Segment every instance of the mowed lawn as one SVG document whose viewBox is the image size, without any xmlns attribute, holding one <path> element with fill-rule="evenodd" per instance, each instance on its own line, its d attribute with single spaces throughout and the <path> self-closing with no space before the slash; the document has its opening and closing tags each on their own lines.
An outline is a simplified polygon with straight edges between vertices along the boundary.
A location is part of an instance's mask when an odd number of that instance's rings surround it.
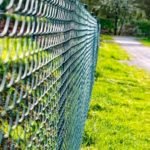
<svg viewBox="0 0 150 150">
<path fill-rule="evenodd" d="M 124 61 L 129 61 L 130 58 L 127 53 L 116 44 L 114 43 L 108 43 L 102 42 L 101 47 L 99 51 L 99 57 L 96 72 L 96 79 L 93 91 L 92 98 L 88 115 L 88 121 L 87 119 L 83 141 L 82 150 L 150 150 L 150 74 L 144 71 L 132 66 L 128 66 Z"/>
</svg>

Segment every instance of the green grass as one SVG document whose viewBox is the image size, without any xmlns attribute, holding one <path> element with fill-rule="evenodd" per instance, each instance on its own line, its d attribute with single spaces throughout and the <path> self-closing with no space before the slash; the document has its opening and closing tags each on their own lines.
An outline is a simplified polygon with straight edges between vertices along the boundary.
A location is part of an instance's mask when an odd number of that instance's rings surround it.
<svg viewBox="0 0 150 150">
<path fill-rule="evenodd" d="M 103 40 L 113 40 L 113 37 L 110 35 L 102 35 L 101 38 Z"/>
<path fill-rule="evenodd" d="M 150 38 L 144 38 L 139 41 L 145 46 L 149 46 L 150 48 Z"/>
<path fill-rule="evenodd" d="M 90 105 L 90 109 L 88 115 L 88 121 L 87 119 L 83 141 L 82 150 L 146 150 L 150 149 L 150 118 L 149 120 L 150 112 L 150 101 L 149 103 L 150 95 L 150 75 L 142 70 L 129 66 L 125 63 L 121 63 L 121 60 L 129 60 L 129 56 L 115 43 L 102 43 L 102 47 L 99 52 L 99 58 L 97 66 L 96 75 L 96 79 L 93 91 L 92 100 Z"/>
<path fill-rule="evenodd" d="M 30 110 L 30 117 L 26 118 L 16 126 L 16 117 L 22 117 L 22 113 L 27 113 L 23 111 L 27 111 L 29 106 L 28 107 L 27 101 L 31 101 L 31 97 L 35 97 L 36 94 L 39 89 L 33 90 L 33 87 L 30 85 L 26 85 L 27 80 L 34 78 L 37 78 L 37 74 L 33 73 L 29 76 L 22 80 L 20 78 L 19 82 L 13 84 L 11 87 L 2 89 L 4 90 L 0 94 L 0 150 L 3 149 L 3 145 L 4 141 L 8 140 L 9 144 L 14 143 L 16 149 L 26 149 L 28 143 L 33 142 L 32 140 L 30 141 L 31 137 L 40 131 L 41 127 L 43 135 L 39 135 L 42 136 L 49 134 L 50 138 L 53 136 L 53 139 L 57 133 L 56 129 L 50 126 L 51 132 L 48 133 L 44 127 L 41 126 L 47 126 L 47 123 L 43 124 L 40 120 L 32 120 L 33 117 L 37 110 Z M 38 64 L 37 61 L 39 61 L 43 58 L 46 59 L 50 59 L 51 57 L 55 57 L 56 53 L 47 51 L 41 50 L 39 44 L 38 46 L 38 41 L 28 38 L 10 38 L 6 37 L 0 39 L 0 84 L 1 82 L 5 73 L 6 79 L 5 81 L 7 85 L 12 79 L 15 80 L 18 76 L 18 69 L 21 65 L 24 70 L 26 65 L 34 70 L 34 66 L 30 66 L 31 63 Z M 57 79 L 61 76 L 61 70 L 57 69 L 57 71 L 51 72 L 51 76 L 48 78 L 52 80 Z M 58 112 L 56 108 L 56 112 L 54 109 L 52 115 L 49 119 L 50 122 L 54 122 L 58 117 Z M 50 93 L 41 99 L 40 98 L 40 102 L 43 106 L 47 104 L 48 101 L 47 96 L 53 94 L 53 90 L 52 93 Z M 52 107 L 55 102 L 59 97 L 59 91 L 48 106 Z M 25 93 L 25 89 L 28 94 L 28 97 L 24 98 L 20 94 L 18 89 L 22 89 L 24 91 L 21 93 Z M 60 56 L 53 60 L 54 64 L 56 62 L 62 61 L 63 58 Z M 48 85 L 46 80 L 40 84 L 41 88 Z M 17 100 L 21 99 L 18 105 L 14 102 L 14 98 Z M 44 66 L 42 71 L 46 71 L 48 68 L 48 66 Z M 53 141 L 50 145 L 54 147 L 56 141 Z M 34 144 L 31 144 L 31 149 L 35 149 Z M 5 108 L 6 98 L 9 102 Z M 58 82 L 56 86 L 59 86 L 60 82 Z M 10 124 L 10 120 L 14 121 Z M 47 113 L 46 116 L 50 116 Z M 31 53 L 34 54 L 35 55 L 31 55 Z M 54 86 L 54 91 L 56 90 Z M 34 50 L 38 50 L 38 52 Z M 5 71 L 7 71 L 6 75 Z M 50 147 L 53 149 L 55 148 Z M 21 74 L 22 75 L 23 71 Z"/>
</svg>

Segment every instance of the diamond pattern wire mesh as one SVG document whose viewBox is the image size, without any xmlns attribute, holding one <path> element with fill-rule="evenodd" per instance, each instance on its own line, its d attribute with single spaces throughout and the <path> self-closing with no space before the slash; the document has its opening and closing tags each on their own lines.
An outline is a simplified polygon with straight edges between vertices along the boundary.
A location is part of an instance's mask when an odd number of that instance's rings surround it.
<svg viewBox="0 0 150 150">
<path fill-rule="evenodd" d="M 81 139 L 85 121 L 87 114 L 96 63 L 98 44 L 98 38 L 99 30 L 97 22 L 84 8 L 78 0 L 0 0 L 0 149 L 9 150 L 21 150 L 27 149 L 36 150 L 53 150 L 57 149 L 76 150 L 80 148 Z"/>
</svg>

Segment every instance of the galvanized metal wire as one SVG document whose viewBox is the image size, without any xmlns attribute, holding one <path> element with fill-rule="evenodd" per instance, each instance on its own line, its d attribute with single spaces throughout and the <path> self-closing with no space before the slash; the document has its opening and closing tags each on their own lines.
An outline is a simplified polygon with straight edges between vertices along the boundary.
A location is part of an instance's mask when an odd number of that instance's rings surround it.
<svg viewBox="0 0 150 150">
<path fill-rule="evenodd" d="M 78 0 L 0 0 L 0 149 L 9 150 L 22 150 L 26 149 L 37 150 L 53 150 L 57 149 L 72 150 L 78 150 L 80 147 L 84 125 L 86 119 L 88 108 L 94 77 L 94 72 L 96 64 L 98 44 L 99 27 L 96 21 Z"/>
</svg>

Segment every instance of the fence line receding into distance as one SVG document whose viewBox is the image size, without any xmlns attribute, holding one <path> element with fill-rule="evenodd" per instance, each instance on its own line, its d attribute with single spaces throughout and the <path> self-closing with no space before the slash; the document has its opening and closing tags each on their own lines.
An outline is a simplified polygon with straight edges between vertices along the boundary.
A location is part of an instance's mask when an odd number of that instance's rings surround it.
<svg viewBox="0 0 150 150">
<path fill-rule="evenodd" d="M 88 108 L 94 77 L 94 73 L 97 57 L 98 42 L 99 30 L 97 22 L 78 0 L 0 0 L 0 149 L 9 150 L 22 150 L 26 149 L 37 150 L 53 150 L 57 149 L 72 150 L 78 150 L 80 146 L 84 125 L 86 119 Z"/>
</svg>

